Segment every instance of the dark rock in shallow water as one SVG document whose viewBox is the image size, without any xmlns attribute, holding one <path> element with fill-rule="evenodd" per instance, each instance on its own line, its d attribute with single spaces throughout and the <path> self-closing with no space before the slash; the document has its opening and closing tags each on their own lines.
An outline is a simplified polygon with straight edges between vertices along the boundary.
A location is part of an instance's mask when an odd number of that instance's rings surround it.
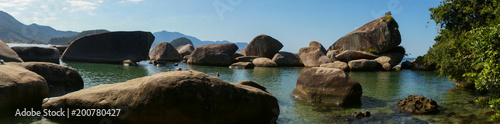
<svg viewBox="0 0 500 124">
<path fill-rule="evenodd" d="M 223 66 L 227 66 L 231 65 L 234 59 L 234 55 L 238 48 L 234 43 L 228 43 L 226 44 L 213 44 L 201 46 L 196 48 L 190 56 L 187 62 L 187 63 L 191 64 L 200 65 L 208 65 Z"/>
<path fill-rule="evenodd" d="M 33 108 L 36 110 L 40 110 L 43 99 L 49 96 L 49 89 L 45 80 L 43 77 L 31 71 L 19 66 L 1 65 L 0 66 L 0 117 L 13 116 L 17 109 L 29 108 L 27 110 Z"/>
<path fill-rule="evenodd" d="M 248 44 L 249 45 L 238 53 L 240 53 L 245 56 L 251 56 L 266 57 L 270 59 L 278 52 L 280 51 L 283 46 L 282 43 L 268 35 L 267 35 L 262 34 L 257 36 Z"/>
<path fill-rule="evenodd" d="M 399 108 L 407 112 L 417 114 L 436 114 L 440 112 L 440 111 L 437 104 L 435 100 L 425 98 L 425 97 L 418 95 L 409 95 L 408 97 L 403 100 L 399 100 L 397 104 Z"/>
<path fill-rule="evenodd" d="M 166 42 L 162 42 L 153 48 L 149 54 L 149 59 L 157 63 L 174 62 L 180 61 L 181 60 L 181 56 L 178 52 L 173 46 Z"/>
<path fill-rule="evenodd" d="M 405 50 L 403 47 L 399 46 L 387 52 L 383 53 L 381 53 L 379 57 L 375 59 L 379 63 L 382 65 L 384 70 L 390 70 L 394 67 L 400 63 L 405 55 Z M 388 62 L 388 66 L 387 64 Z"/>
<path fill-rule="evenodd" d="M 299 67 L 304 66 L 300 60 L 298 54 L 296 54 L 288 52 L 279 52 L 275 54 L 275 56 L 271 59 L 279 66 L 288 66 Z"/>
<path fill-rule="evenodd" d="M 361 102 L 362 88 L 360 84 L 357 81 L 345 74 L 345 72 L 339 69 L 331 68 L 316 67 L 307 70 L 300 74 L 297 80 L 296 86 L 292 93 L 292 96 L 295 100 L 310 103 L 315 103 L 323 105 L 346 106 L 360 105 Z"/>
<path fill-rule="evenodd" d="M 361 51 L 368 50 L 374 50 L 378 53 L 382 53 L 390 50 L 398 46 L 401 42 L 401 38 L 399 30 L 397 28 L 398 24 L 392 19 L 386 19 L 385 17 L 381 17 L 368 23 L 357 29 L 342 37 L 329 47 L 329 50 L 340 50 L 338 51 L 353 50 Z"/>
<path fill-rule="evenodd" d="M 226 82 L 220 79 L 195 71 L 170 71 L 131 80 L 122 83 L 106 84 L 93 87 L 75 92 L 60 97 L 47 99 L 42 107 L 45 109 L 56 110 L 69 108 L 92 109 L 108 109 L 119 108 L 123 112 L 119 114 L 127 116 L 111 117 L 108 116 L 104 117 L 97 116 L 87 117 L 72 117 L 68 119 L 90 123 L 98 123 L 103 120 L 108 120 L 114 123 L 194 123 L 207 123 L 211 124 L 226 123 L 275 123 L 280 112 L 277 99 L 270 94 L 254 87 Z M 53 117 L 56 118 L 66 119 L 66 117 Z"/>
<path fill-rule="evenodd" d="M 12 48 L 19 56 L 25 62 L 49 62 L 58 64 L 60 63 L 59 61 L 60 55 L 59 50 L 58 50 L 54 48 L 50 48 L 32 47 L 12 47 Z"/>
<path fill-rule="evenodd" d="M 234 63 L 229 66 L 229 68 L 234 69 L 252 69 L 256 66 L 251 62 L 236 62 L 238 63 Z"/>
<path fill-rule="evenodd" d="M 351 71 L 375 71 L 380 70 L 381 66 L 376 60 L 359 59 L 357 60 L 355 60 L 349 61 L 348 65 Z"/>
<path fill-rule="evenodd" d="M 60 65 L 52 63 L 42 62 L 29 62 L 19 63 L 9 62 L 8 65 L 15 66 L 20 66 L 26 69 L 36 73 L 41 76 L 46 80 L 49 90 L 49 95 L 52 96 L 60 96 L 65 94 L 83 89 L 84 85 L 83 79 L 82 78 L 78 72 L 78 71 L 70 67 Z"/>
<path fill-rule="evenodd" d="M 275 62 L 270 59 L 265 57 L 260 57 L 262 58 L 257 58 L 252 61 L 253 64 L 258 67 L 274 67 L 278 66 Z"/>
<path fill-rule="evenodd" d="M 64 53 L 61 59 L 64 61 L 92 62 L 98 63 L 102 63 L 121 64 L 125 60 L 131 60 L 135 62 L 148 59 L 149 50 L 155 38 L 150 32 L 134 31 L 136 32 L 111 32 L 92 35 L 85 36 L 74 41 L 72 43 Z"/>
<path fill-rule="evenodd" d="M 23 62 L 23 61 L 14 50 L 11 49 L 7 44 L 0 40 L 0 59 L 3 59 L 5 63 L 6 62 Z"/>
<path fill-rule="evenodd" d="M 239 56 L 241 57 L 236 57 L 235 60 L 237 62 L 251 62 L 255 59 L 260 57 L 254 56 Z"/>
<path fill-rule="evenodd" d="M 412 61 L 408 60 L 405 61 L 401 63 L 401 68 L 404 69 L 411 69 L 413 65 L 413 61 L 414 63 L 413 59 Z"/>
</svg>

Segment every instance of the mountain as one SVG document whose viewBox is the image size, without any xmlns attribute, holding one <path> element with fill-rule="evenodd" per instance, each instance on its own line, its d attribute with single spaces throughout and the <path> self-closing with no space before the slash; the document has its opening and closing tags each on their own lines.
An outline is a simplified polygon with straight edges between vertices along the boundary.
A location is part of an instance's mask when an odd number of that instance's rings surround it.
<svg viewBox="0 0 500 124">
<path fill-rule="evenodd" d="M 110 31 L 103 29 L 96 29 L 98 30 L 93 30 L 83 31 L 75 35 L 68 37 L 55 37 L 50 39 L 49 44 L 60 45 L 67 45 L 69 41 L 70 42 L 73 41 L 81 37 L 83 37 L 89 35 L 101 33 L 110 32 Z"/>
<path fill-rule="evenodd" d="M 26 25 L 22 23 L 17 20 L 12 16 L 6 12 L 0 11 L 0 40 L 1 40 L 5 42 L 12 42 L 35 43 L 46 43 L 53 37 L 58 37 L 71 36 L 77 34 L 77 32 L 69 31 L 61 31 L 53 29 L 52 27 L 39 25 L 37 24 Z"/>
<path fill-rule="evenodd" d="M 199 39 L 195 37 L 187 35 L 177 32 L 171 32 L 163 30 L 163 31 L 153 33 L 154 37 L 155 35 L 155 40 L 152 46 L 153 47 L 157 45 L 161 42 L 170 42 L 175 39 L 182 37 L 185 37 L 193 42 L 193 46 L 196 47 L 202 46 L 203 45 L 214 44 L 229 43 L 233 43 L 225 40 L 221 41 L 202 41 Z M 239 42 L 238 43 L 234 43 L 239 47 L 239 50 L 244 49 L 248 44 L 249 43 Z"/>
</svg>

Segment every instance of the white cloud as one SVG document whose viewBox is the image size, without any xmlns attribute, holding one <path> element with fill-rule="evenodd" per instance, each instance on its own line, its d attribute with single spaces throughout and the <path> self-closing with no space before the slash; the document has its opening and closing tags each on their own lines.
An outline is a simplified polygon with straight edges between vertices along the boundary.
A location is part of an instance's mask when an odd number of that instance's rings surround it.
<svg viewBox="0 0 500 124">
<path fill-rule="evenodd" d="M 97 3 L 85 1 L 77 0 L 73 0 L 69 1 L 66 1 L 70 4 L 70 8 L 71 6 L 70 12 L 83 11 L 88 11 L 86 12 L 93 10 L 97 8 Z"/>
<path fill-rule="evenodd" d="M 142 2 L 144 0 L 121 0 L 123 1 L 119 1 L 119 3 L 132 2 L 137 3 L 138 2 Z"/>
</svg>

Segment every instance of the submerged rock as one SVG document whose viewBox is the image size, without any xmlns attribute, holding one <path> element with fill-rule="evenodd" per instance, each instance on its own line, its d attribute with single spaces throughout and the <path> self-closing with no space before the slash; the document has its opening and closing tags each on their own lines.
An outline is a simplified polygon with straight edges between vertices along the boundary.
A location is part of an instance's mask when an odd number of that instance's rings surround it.
<svg viewBox="0 0 500 124">
<path fill-rule="evenodd" d="M 93 87 L 68 94 L 60 97 L 48 99 L 43 105 L 44 109 L 56 110 L 69 108 L 92 109 L 109 109 L 120 108 L 122 111 L 118 117 L 102 117 L 98 116 L 86 117 L 72 117 L 68 119 L 90 123 L 98 123 L 103 120 L 107 120 L 117 123 L 207 123 L 211 124 L 224 123 L 274 123 L 278 117 L 279 113 L 279 108 L 277 99 L 270 94 L 260 89 L 250 86 L 226 82 L 220 79 L 195 71 L 170 71 L 131 80 L 122 83 L 106 84 Z M 67 117 L 54 117 L 64 119 Z"/>
<path fill-rule="evenodd" d="M 266 88 L 263 86 L 262 86 L 255 82 L 249 80 L 246 80 L 238 82 L 238 84 L 250 86 L 257 88 L 263 91 L 267 92 Z"/>
<path fill-rule="evenodd" d="M 331 68 L 315 67 L 305 71 L 301 73 L 297 80 L 296 86 L 292 93 L 292 96 L 295 100 L 304 102 L 309 103 L 326 105 L 343 106 L 360 105 L 361 103 L 362 87 L 357 81 L 345 74 L 345 72 L 339 69 Z"/>
<path fill-rule="evenodd" d="M 438 110 L 438 105 L 435 100 L 425 98 L 425 97 L 418 95 L 410 95 L 403 100 L 399 100 L 397 104 L 400 109 L 410 113 L 419 114 L 436 114 L 440 112 L 439 108 Z"/>
<path fill-rule="evenodd" d="M 100 63 L 121 64 L 125 60 L 131 60 L 135 62 L 148 59 L 149 50 L 155 38 L 151 32 L 146 32 L 136 31 L 134 32 L 112 32 L 90 35 L 80 38 L 72 42 L 72 43 L 63 54 L 61 60 L 66 61 L 89 62 Z"/>
<path fill-rule="evenodd" d="M 59 64 L 59 62 L 60 54 L 58 50 L 54 48 L 50 48 L 32 47 L 12 47 L 12 48 L 21 58 L 25 62 L 49 62 Z"/>
<path fill-rule="evenodd" d="M 283 46 L 282 43 L 272 37 L 267 35 L 262 34 L 257 36 L 248 44 L 249 45 L 238 53 L 240 53 L 245 56 L 251 56 L 266 57 L 270 59 L 278 52 L 280 51 Z"/>
<path fill-rule="evenodd" d="M 41 76 L 20 66 L 0 65 L 0 117 L 13 116 L 17 109 L 23 110 L 21 109 L 25 108 L 39 110 L 41 109 L 42 100 L 49 96 L 49 90 L 46 80 Z"/>
<path fill-rule="evenodd" d="M 251 62 L 236 62 L 238 63 L 234 63 L 229 66 L 229 68 L 234 69 L 252 69 L 256 66 Z"/>
</svg>

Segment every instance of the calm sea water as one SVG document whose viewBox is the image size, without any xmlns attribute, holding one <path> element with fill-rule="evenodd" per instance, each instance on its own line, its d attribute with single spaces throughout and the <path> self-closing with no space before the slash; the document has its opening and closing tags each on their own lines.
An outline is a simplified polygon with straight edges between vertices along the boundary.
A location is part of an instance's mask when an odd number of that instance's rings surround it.
<svg viewBox="0 0 500 124">
<path fill-rule="evenodd" d="M 85 84 L 84 89 L 102 84 L 107 84 L 123 82 L 132 79 L 146 76 L 168 71 L 172 71 L 178 68 L 195 70 L 214 76 L 219 72 L 219 78 L 226 81 L 236 83 L 243 80 L 252 80 L 266 87 L 269 92 L 275 96 L 278 100 L 280 108 L 280 115 L 278 119 L 278 123 L 419 123 L 423 122 L 436 123 L 482 123 L 488 121 L 489 116 L 485 114 L 489 109 L 477 107 L 467 102 L 475 97 L 473 92 L 463 90 L 455 87 L 454 83 L 450 81 L 446 78 L 438 77 L 438 73 L 434 72 L 405 70 L 398 72 L 346 72 L 361 84 L 363 89 L 362 106 L 358 107 L 348 108 L 301 104 L 292 99 L 290 95 L 295 87 L 296 82 L 300 73 L 308 69 L 303 67 L 291 67 L 265 68 L 257 67 L 254 69 L 230 69 L 226 67 L 200 66 L 181 63 L 176 67 L 172 63 L 159 67 L 154 66 L 144 61 L 139 63 L 139 66 L 128 66 L 105 64 L 83 63 L 61 63 L 78 70 L 84 80 Z M 395 105 L 399 99 L 403 99 L 410 94 L 417 94 L 436 100 L 441 111 L 438 115 L 415 115 L 403 113 L 399 113 Z M 51 119 L 39 118 L 28 118 L 6 118 L 0 119 L 0 123 L 4 122 L 15 123 L 47 122 L 52 123 Z M 373 116 L 368 118 L 355 119 L 346 117 L 355 112 L 364 112 L 369 110 Z M 405 60 L 412 60 L 415 58 L 405 58 Z"/>
</svg>

